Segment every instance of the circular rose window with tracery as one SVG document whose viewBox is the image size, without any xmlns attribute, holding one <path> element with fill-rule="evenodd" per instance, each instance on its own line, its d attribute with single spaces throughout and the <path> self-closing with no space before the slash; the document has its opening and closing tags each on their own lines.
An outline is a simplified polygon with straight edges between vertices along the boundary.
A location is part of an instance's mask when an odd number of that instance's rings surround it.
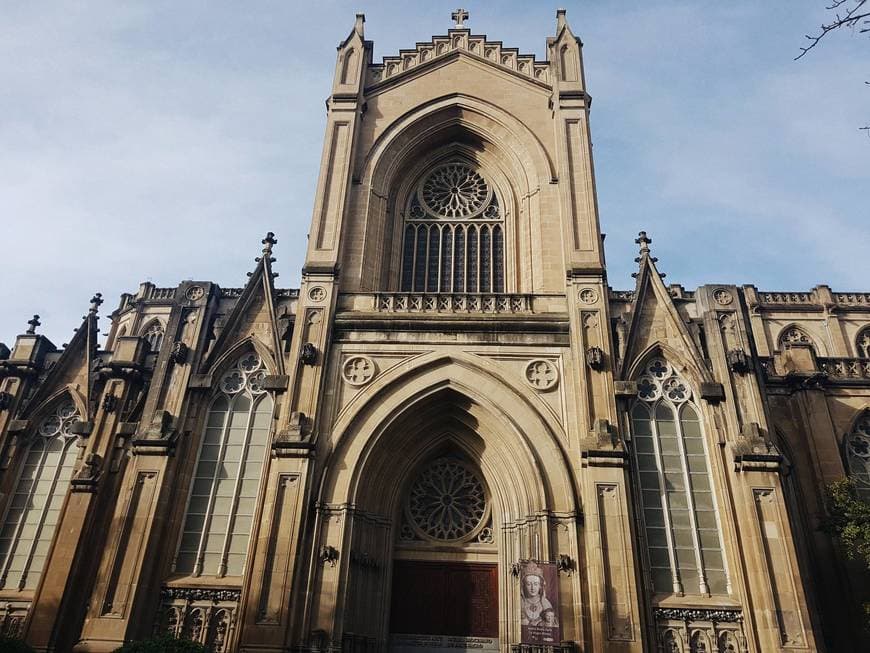
<svg viewBox="0 0 870 653">
<path fill-rule="evenodd" d="M 473 538 L 487 522 L 489 510 L 485 486 L 479 474 L 459 460 L 452 458 L 439 458 L 424 468 L 412 486 L 405 507 L 406 516 L 413 529 L 423 538 L 444 541 L 459 541 Z"/>
<path fill-rule="evenodd" d="M 425 210 L 435 216 L 451 219 L 475 217 L 488 207 L 492 194 L 492 189 L 480 174 L 468 166 L 461 163 L 450 163 L 435 168 L 423 181 L 420 188 L 419 199 Z"/>
</svg>

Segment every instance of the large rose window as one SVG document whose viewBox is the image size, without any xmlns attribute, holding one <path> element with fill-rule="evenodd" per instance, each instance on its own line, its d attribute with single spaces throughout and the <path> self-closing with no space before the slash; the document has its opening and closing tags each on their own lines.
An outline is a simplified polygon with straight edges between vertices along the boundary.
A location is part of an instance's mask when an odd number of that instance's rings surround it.
<svg viewBox="0 0 870 653">
<path fill-rule="evenodd" d="M 445 457 L 435 460 L 425 467 L 411 487 L 405 507 L 406 519 L 419 537 L 426 539 L 455 542 L 472 539 L 483 527 L 488 519 L 489 510 L 484 483 L 475 471 L 457 459 Z"/>
<path fill-rule="evenodd" d="M 493 186 L 480 171 L 463 161 L 453 161 L 436 166 L 423 176 L 410 193 L 407 203 L 403 243 L 401 287 L 402 291 L 465 293 L 500 293 L 505 291 L 505 244 L 504 215 Z"/>
</svg>

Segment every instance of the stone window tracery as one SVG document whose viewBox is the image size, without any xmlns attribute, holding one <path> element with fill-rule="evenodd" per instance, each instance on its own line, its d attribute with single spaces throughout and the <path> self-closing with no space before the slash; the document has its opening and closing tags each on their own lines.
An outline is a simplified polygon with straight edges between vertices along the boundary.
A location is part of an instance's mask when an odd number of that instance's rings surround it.
<svg viewBox="0 0 870 653">
<path fill-rule="evenodd" d="M 870 411 L 865 410 L 856 422 L 851 433 L 847 435 L 845 445 L 848 471 L 849 475 L 854 481 L 860 494 L 870 500 Z"/>
<path fill-rule="evenodd" d="M 402 538 L 407 540 L 416 539 L 445 542 L 464 543 L 468 542 L 491 543 L 493 538 L 488 498 L 484 483 L 477 471 L 455 457 L 441 457 L 427 464 L 413 481 L 404 506 L 404 520 Z"/>
<path fill-rule="evenodd" d="M 437 166 L 426 174 L 411 194 L 405 213 L 401 290 L 407 292 L 500 293 L 505 291 L 504 215 L 492 186 L 479 172 L 464 162 L 455 161 Z"/>
<path fill-rule="evenodd" d="M 810 337 L 801 329 L 795 326 L 786 329 L 780 334 L 779 341 L 780 349 L 786 349 L 794 345 L 806 345 L 813 346 L 813 343 Z"/>
<path fill-rule="evenodd" d="M 150 348 L 150 352 L 155 354 L 160 352 L 164 336 L 164 326 L 157 320 L 153 320 L 148 326 L 142 333 L 142 334 Z"/>
<path fill-rule="evenodd" d="M 174 571 L 195 575 L 238 576 L 243 574 L 262 471 L 269 441 L 274 400 L 262 387 L 267 372 L 260 357 L 252 352 L 241 356 L 232 367 L 223 374 L 217 384 L 217 393 L 208 409 Z"/>
<path fill-rule="evenodd" d="M 695 594 L 726 594 L 728 590 L 718 519 L 715 506 L 711 474 L 698 410 L 694 403 L 691 387 L 665 358 L 653 358 L 644 368 L 637 380 L 638 394 L 630 413 L 633 444 L 653 588 L 658 593 Z"/>
<path fill-rule="evenodd" d="M 73 402 L 67 400 L 61 403 L 39 423 L 27 448 L 16 486 L 6 511 L 0 532 L 0 588 L 35 589 L 43 568 L 60 516 L 61 507 L 68 489 L 76 458 L 75 437 L 71 432 L 71 425 L 80 418 Z"/>
</svg>

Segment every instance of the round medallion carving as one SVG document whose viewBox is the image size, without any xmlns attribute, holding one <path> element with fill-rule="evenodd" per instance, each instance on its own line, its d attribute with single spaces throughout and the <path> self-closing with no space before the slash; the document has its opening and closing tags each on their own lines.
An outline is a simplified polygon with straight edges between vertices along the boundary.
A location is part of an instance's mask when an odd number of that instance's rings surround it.
<svg viewBox="0 0 870 653">
<path fill-rule="evenodd" d="M 536 359 L 529 362 L 526 366 L 524 375 L 527 382 L 530 386 L 538 390 L 546 390 L 555 386 L 558 380 L 558 372 L 556 367 L 550 361 L 542 359 Z"/>
<path fill-rule="evenodd" d="M 418 195 L 424 209 L 434 216 L 451 219 L 471 218 L 480 214 L 488 207 L 492 194 L 492 189 L 483 177 L 467 165 L 454 162 L 437 167 L 423 180 Z"/>
<path fill-rule="evenodd" d="M 311 301 L 318 303 L 323 301 L 326 297 L 326 290 L 320 286 L 316 286 L 309 289 L 308 296 Z"/>
<path fill-rule="evenodd" d="M 186 297 L 190 300 L 195 301 L 203 297 L 205 293 L 203 286 L 194 285 L 194 286 L 189 287 L 186 293 Z"/>
<path fill-rule="evenodd" d="M 351 385 L 357 386 L 361 386 L 371 381 L 374 377 L 377 370 L 374 362 L 368 356 L 357 355 L 347 359 L 342 367 L 342 375 L 345 381 Z"/>
<path fill-rule="evenodd" d="M 722 288 L 719 288 L 713 291 L 713 297 L 716 302 L 721 305 L 726 306 L 733 302 L 733 298 L 730 292 L 726 289 Z"/>
<path fill-rule="evenodd" d="M 598 295 L 597 291 L 593 288 L 586 287 L 588 288 L 583 288 L 579 291 L 578 296 L 579 300 L 583 303 L 588 304 L 595 304 L 598 300 Z"/>
<path fill-rule="evenodd" d="M 486 524 L 489 511 L 484 483 L 475 471 L 457 459 L 445 457 L 435 460 L 423 469 L 411 487 L 405 506 L 406 517 L 413 530 L 422 538 L 443 541 L 461 541 L 475 537 Z"/>
</svg>

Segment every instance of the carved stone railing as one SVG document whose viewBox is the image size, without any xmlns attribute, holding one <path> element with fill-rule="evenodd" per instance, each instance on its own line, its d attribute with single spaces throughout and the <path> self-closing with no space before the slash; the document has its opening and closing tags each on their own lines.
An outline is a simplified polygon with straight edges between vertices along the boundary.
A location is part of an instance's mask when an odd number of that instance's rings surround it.
<svg viewBox="0 0 870 653">
<path fill-rule="evenodd" d="M 22 637 L 24 634 L 24 627 L 30 605 L 29 602 L 11 600 L 0 603 L 0 636 L 9 637 L 15 639 Z"/>
<path fill-rule="evenodd" d="M 434 293 L 377 293 L 375 300 L 375 308 L 378 312 L 397 313 L 528 313 L 532 310 L 531 296 L 522 294 L 446 294 Z"/>
<path fill-rule="evenodd" d="M 789 304 L 793 305 L 810 304 L 818 303 L 812 292 L 768 292 L 758 291 L 758 297 L 759 301 L 764 304 Z"/>
<path fill-rule="evenodd" d="M 870 359 L 850 358 L 819 358 L 818 362 L 820 370 L 830 378 L 836 380 L 847 379 L 865 379 L 870 380 Z"/>
<path fill-rule="evenodd" d="M 175 287 L 162 288 L 156 287 L 152 287 L 146 297 L 146 299 L 153 299 L 158 300 L 173 299 L 175 295 L 176 289 Z"/>
<path fill-rule="evenodd" d="M 835 301 L 838 305 L 851 306 L 863 306 L 870 307 L 870 293 L 833 293 Z"/>
</svg>

